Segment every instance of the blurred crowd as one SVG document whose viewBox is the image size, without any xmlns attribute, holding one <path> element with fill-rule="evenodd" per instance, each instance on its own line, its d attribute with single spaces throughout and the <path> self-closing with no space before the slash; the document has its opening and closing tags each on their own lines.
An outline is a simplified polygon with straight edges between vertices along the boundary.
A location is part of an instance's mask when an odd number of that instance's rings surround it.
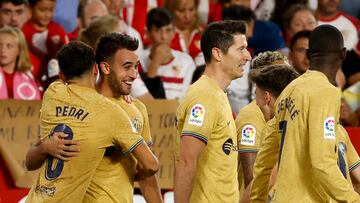
<svg viewBox="0 0 360 203">
<path fill-rule="evenodd" d="M 137 51 L 140 63 L 139 75 L 133 82 L 131 96 L 139 98 L 181 99 L 190 85 L 200 77 L 205 67 L 205 61 L 200 46 L 201 33 L 209 23 L 229 19 L 246 21 L 247 27 L 248 49 L 253 57 L 268 51 L 278 51 L 287 57 L 291 65 L 302 75 L 310 66 L 306 55 L 310 33 L 317 25 L 330 24 L 338 28 L 343 35 L 347 52 L 347 56 L 343 63 L 342 68 L 337 74 L 336 84 L 343 95 L 341 110 L 341 120 L 345 126 L 359 126 L 360 110 L 360 49 L 359 36 L 360 1 L 342 0 L 150 0 L 0 0 L 0 99 L 40 100 L 44 91 L 48 85 L 59 77 L 59 68 L 56 58 L 57 51 L 65 44 L 73 40 L 83 41 L 92 47 L 96 46 L 97 39 L 103 34 L 111 32 L 121 32 L 136 38 L 141 43 Z M 248 105 L 254 98 L 254 86 L 248 79 L 250 63 L 246 65 L 244 77 L 233 81 L 227 90 L 234 117 L 244 105 Z"/>
</svg>

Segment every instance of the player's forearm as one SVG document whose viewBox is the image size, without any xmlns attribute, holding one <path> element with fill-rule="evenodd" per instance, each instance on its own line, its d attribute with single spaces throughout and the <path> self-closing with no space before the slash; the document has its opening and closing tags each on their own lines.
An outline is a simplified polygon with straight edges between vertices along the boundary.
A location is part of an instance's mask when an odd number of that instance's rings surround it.
<svg viewBox="0 0 360 203">
<path fill-rule="evenodd" d="M 138 184 L 139 182 L 140 189 L 147 203 L 161 203 L 163 202 L 160 189 L 156 175 L 152 175 L 154 176 L 151 176 L 139 181 Z"/>
<path fill-rule="evenodd" d="M 350 175 L 352 182 L 354 190 L 359 194 L 360 194 L 360 167 L 358 166 L 359 167 L 354 168 L 350 171 Z"/>
<path fill-rule="evenodd" d="M 196 173 L 196 164 L 191 164 L 184 161 L 179 160 L 175 171 L 174 190 L 175 203 L 189 203 L 193 187 L 195 177 Z"/>
<path fill-rule="evenodd" d="M 45 151 L 43 147 L 43 145 L 41 145 L 41 141 L 38 141 L 35 145 L 30 148 L 27 153 L 26 158 L 25 164 L 28 170 L 35 170 L 41 167 L 43 163 L 46 159 L 48 154 Z"/>
<path fill-rule="evenodd" d="M 244 153 L 240 153 L 240 159 L 243 172 L 244 176 L 244 181 L 245 187 L 246 189 L 252 180 L 253 178 L 253 169 L 256 157 L 257 152 L 248 152 Z"/>
</svg>

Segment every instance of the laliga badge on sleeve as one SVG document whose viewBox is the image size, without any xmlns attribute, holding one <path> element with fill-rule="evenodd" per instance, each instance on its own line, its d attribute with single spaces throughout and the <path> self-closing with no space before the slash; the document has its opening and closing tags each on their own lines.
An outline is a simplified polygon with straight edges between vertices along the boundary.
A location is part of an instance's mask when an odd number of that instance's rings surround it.
<svg viewBox="0 0 360 203">
<path fill-rule="evenodd" d="M 203 105 L 199 104 L 195 104 L 191 109 L 190 115 L 188 123 L 192 125 L 201 126 L 202 126 L 204 117 L 205 115 L 205 109 Z"/>
<path fill-rule="evenodd" d="M 252 146 L 256 145 L 255 144 L 256 136 L 256 128 L 252 125 L 245 125 L 242 129 L 241 133 L 242 135 L 240 143 L 243 145 Z"/>
<path fill-rule="evenodd" d="M 335 131 L 336 122 L 334 118 L 335 117 L 329 117 L 325 119 L 324 124 L 324 138 L 326 139 L 330 139 L 335 140 L 336 136 Z"/>
</svg>

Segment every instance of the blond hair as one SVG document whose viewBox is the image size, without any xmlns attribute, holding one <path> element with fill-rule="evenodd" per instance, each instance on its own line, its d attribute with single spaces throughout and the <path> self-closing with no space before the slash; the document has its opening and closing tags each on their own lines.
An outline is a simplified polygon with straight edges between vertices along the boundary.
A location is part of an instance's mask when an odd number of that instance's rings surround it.
<svg viewBox="0 0 360 203">
<path fill-rule="evenodd" d="M 99 38 L 103 35 L 109 33 L 115 32 L 119 32 L 119 30 L 115 30 L 118 28 L 116 27 L 120 25 L 120 21 L 117 17 L 110 15 L 105 16 L 99 17 L 92 22 L 91 23 L 89 27 L 83 30 L 82 31 L 79 37 L 79 40 L 87 44 L 93 48 L 95 49 L 96 43 Z"/>
<path fill-rule="evenodd" d="M 168 10 L 175 18 L 175 10 L 177 10 L 182 2 L 182 0 L 165 0 L 164 4 L 164 8 Z M 200 23 L 198 15 L 198 8 L 200 1 L 201 0 L 194 0 L 195 4 L 196 16 L 196 18 L 192 26 L 192 29 L 199 29 Z"/>
<path fill-rule="evenodd" d="M 7 34 L 13 36 L 17 41 L 19 52 L 18 56 L 16 60 L 15 71 L 25 72 L 30 70 L 32 69 L 32 65 L 30 61 L 28 48 L 27 45 L 25 38 L 21 30 L 17 28 L 6 26 L 0 29 L 0 34 Z"/>
</svg>

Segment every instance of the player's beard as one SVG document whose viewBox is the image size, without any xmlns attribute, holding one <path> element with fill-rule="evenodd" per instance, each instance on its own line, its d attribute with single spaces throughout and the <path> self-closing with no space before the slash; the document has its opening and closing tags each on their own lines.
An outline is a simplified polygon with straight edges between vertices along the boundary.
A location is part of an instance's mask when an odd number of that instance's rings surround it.
<svg viewBox="0 0 360 203">
<path fill-rule="evenodd" d="M 112 91 L 113 95 L 118 96 L 125 95 L 129 95 L 130 93 L 131 88 L 130 88 L 122 81 L 117 78 L 115 72 L 111 70 L 111 74 L 110 72 L 109 77 L 108 84 Z"/>
</svg>

